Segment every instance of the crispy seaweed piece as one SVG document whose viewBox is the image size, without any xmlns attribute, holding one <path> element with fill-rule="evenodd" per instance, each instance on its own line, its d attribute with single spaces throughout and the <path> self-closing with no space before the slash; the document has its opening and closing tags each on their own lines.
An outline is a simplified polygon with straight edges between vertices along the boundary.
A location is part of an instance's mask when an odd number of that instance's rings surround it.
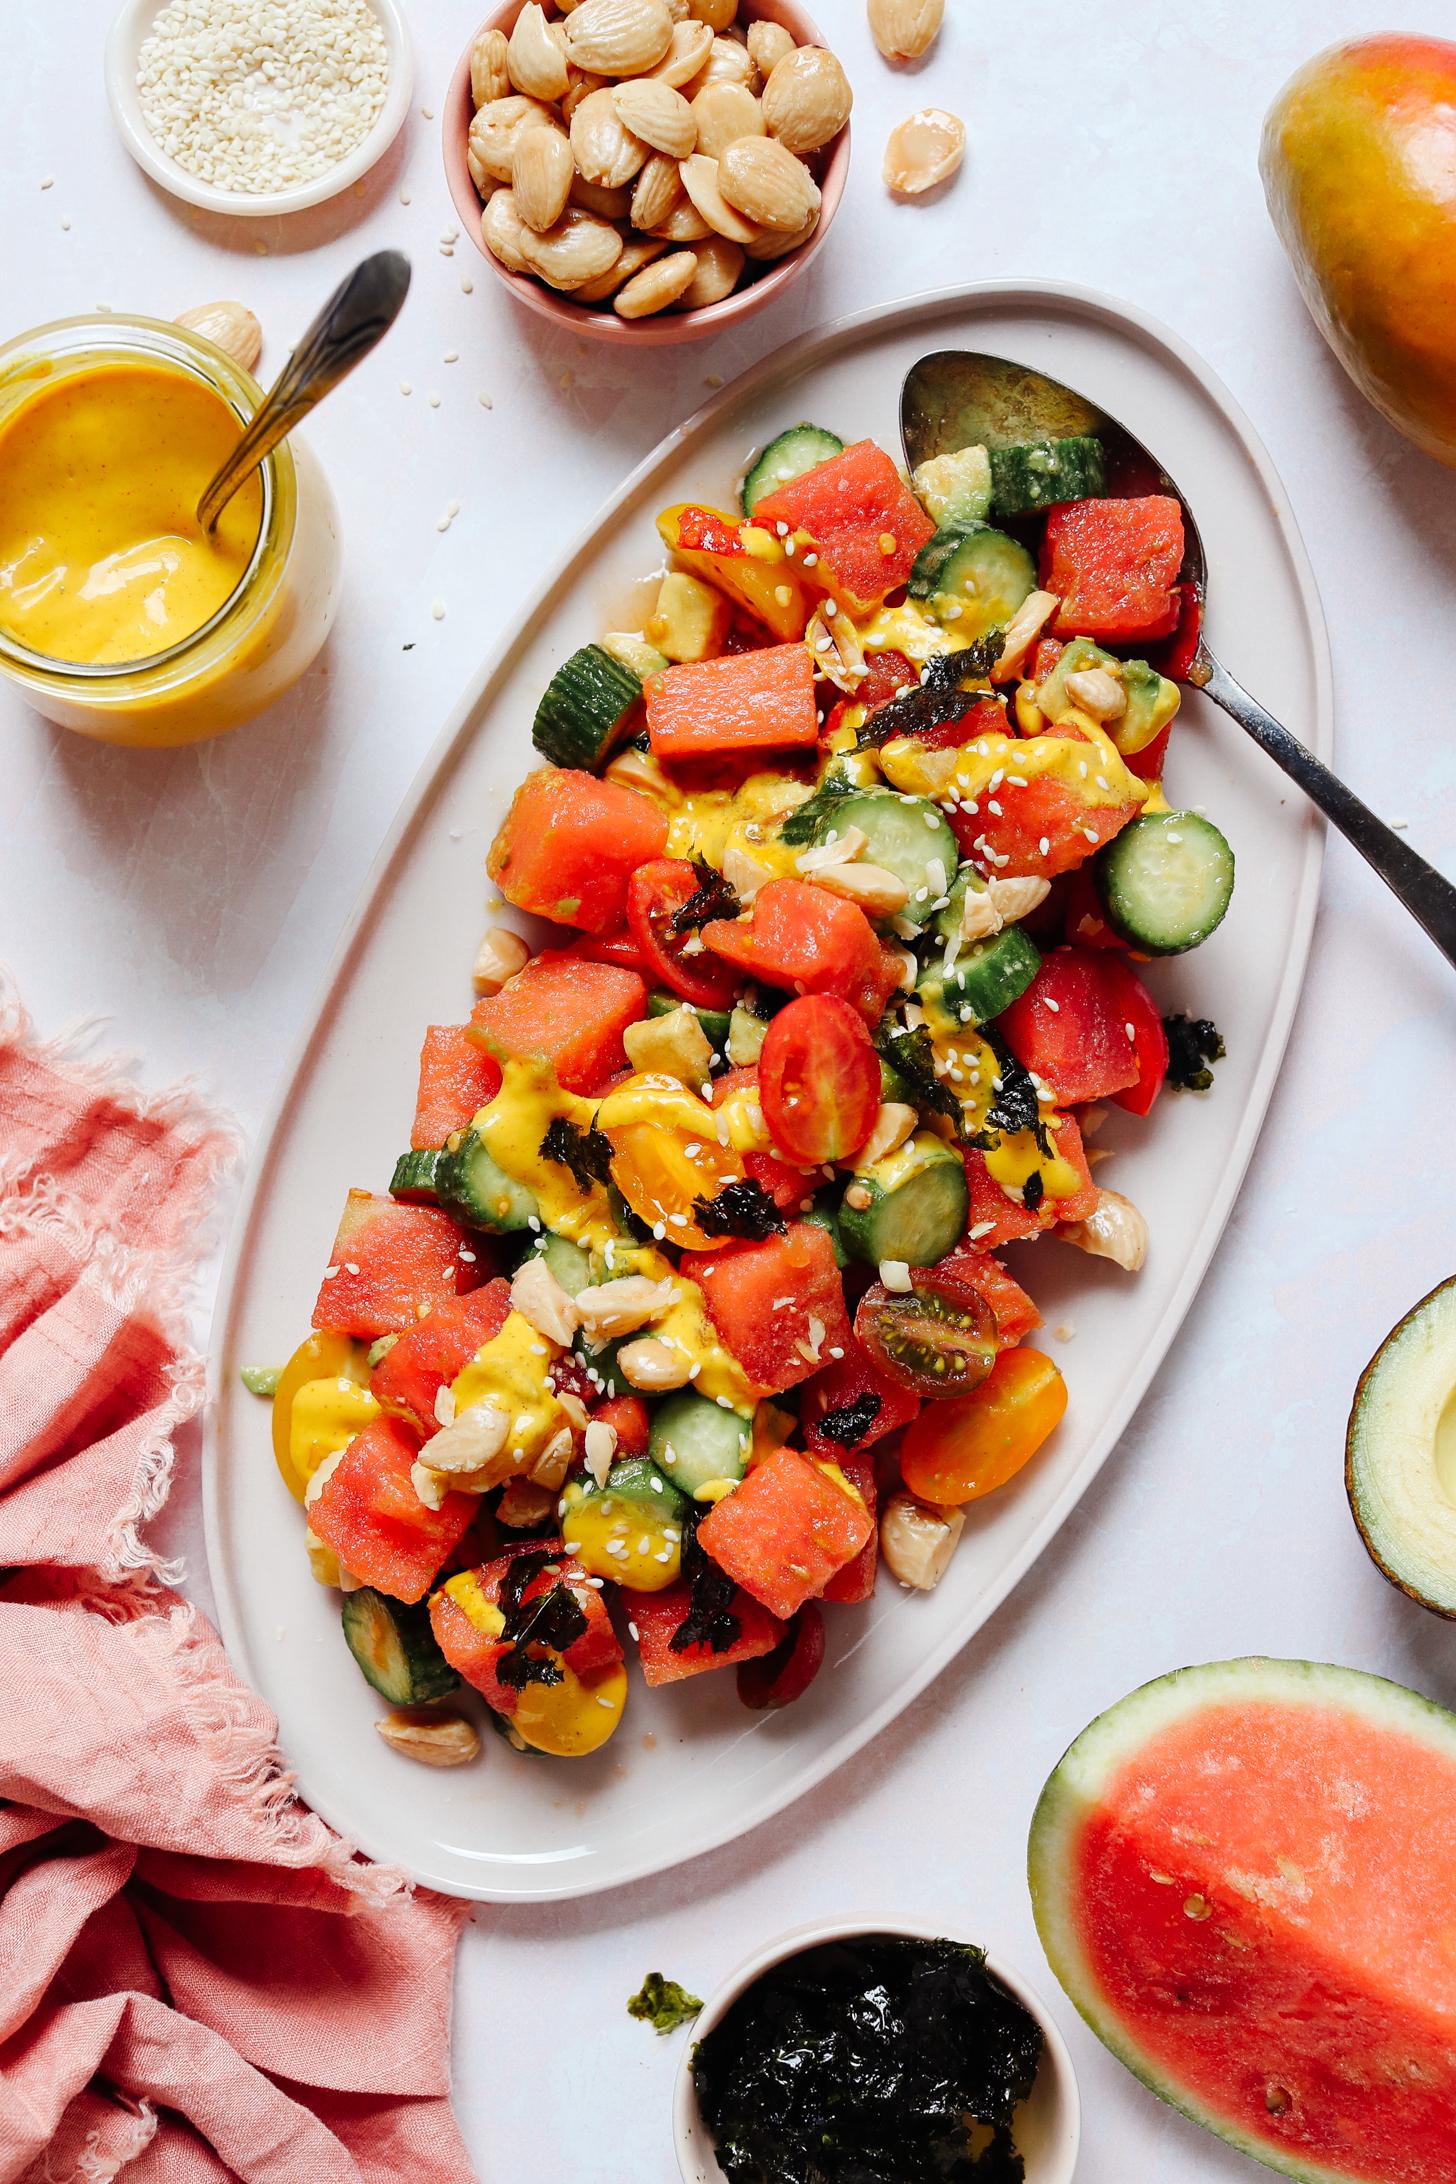
<svg viewBox="0 0 1456 2184">
<path fill-rule="evenodd" d="M 692 863 L 698 886 L 696 891 L 668 920 L 669 931 L 676 936 L 689 935 L 710 919 L 732 919 L 739 915 L 742 907 L 738 894 L 721 872 L 702 858 L 693 858 Z"/>
<path fill-rule="evenodd" d="M 702 1197 L 696 1199 L 694 1211 L 699 1227 L 708 1235 L 760 1241 L 786 1231 L 787 1223 L 773 1199 L 756 1179 L 746 1178 L 728 1183 L 712 1200 Z"/>
<path fill-rule="evenodd" d="M 935 1071 L 933 1047 L 929 1031 L 923 1025 L 913 1030 L 885 1018 L 872 1034 L 873 1043 L 883 1062 L 905 1079 L 912 1091 L 916 1105 L 947 1116 L 960 1127 L 961 1106 L 950 1087 L 943 1082 Z"/>
<path fill-rule="evenodd" d="M 610 1140 L 602 1133 L 594 1129 L 583 1130 L 564 1116 L 557 1116 L 551 1122 L 539 1146 L 540 1156 L 567 1167 L 581 1190 L 588 1191 L 594 1183 L 604 1184 L 609 1180 L 612 1151 Z"/>
<path fill-rule="evenodd" d="M 871 713 L 858 732 L 857 748 L 878 747 L 895 738 L 923 734 L 939 726 L 959 720 L 979 702 L 992 694 L 985 686 L 1005 647 L 1005 632 L 998 628 L 958 651 L 937 655 L 925 664 L 920 684 Z"/>
<path fill-rule="evenodd" d="M 730 1609 L 737 1588 L 731 1578 L 712 1561 L 698 1543 L 697 1528 L 705 1510 L 694 1503 L 683 1516 L 680 1549 L 682 1573 L 690 1588 L 690 1606 L 686 1617 L 669 1641 L 669 1651 L 680 1652 L 695 1644 L 705 1645 L 713 1654 L 730 1650 L 741 1635 L 741 1621 Z"/>
<path fill-rule="evenodd" d="M 631 2017 L 651 2024 L 659 2035 L 670 2034 L 697 2016 L 703 2008 L 702 2000 L 690 1994 L 677 1982 L 665 1979 L 661 1973 L 654 1971 L 647 1975 L 639 1992 L 627 2000 L 627 2011 Z"/>
<path fill-rule="evenodd" d="M 1226 1055 L 1225 1043 L 1215 1024 L 1209 1019 L 1193 1019 L 1181 1013 L 1163 1018 L 1170 1052 L 1164 1078 L 1174 1089 L 1206 1091 L 1214 1084 L 1212 1064 Z"/>
<path fill-rule="evenodd" d="M 883 1407 L 882 1398 L 872 1390 L 865 1390 L 849 1402 L 827 1411 L 817 1423 L 816 1432 L 848 1450 L 857 1447 L 873 1425 Z"/>
<path fill-rule="evenodd" d="M 515 1556 L 502 1584 L 500 1604 L 506 1619 L 500 1636 L 511 1648 L 498 1662 L 495 1674 L 507 1687 L 520 1691 L 533 1682 L 552 1687 L 564 1680 L 555 1659 L 529 1650 L 534 1646 L 544 1646 L 554 1654 L 562 1653 L 588 1629 L 585 1613 L 566 1585 L 559 1582 L 528 1602 L 521 1595 L 541 1572 L 560 1560 L 560 1549 Z"/>
<path fill-rule="evenodd" d="M 982 1951 L 958 1943 L 871 1934 L 804 1951 L 771 1968 L 750 1986 L 694 2051 L 693 2071 L 701 2112 L 716 2144 L 719 2163 L 732 2184 L 837 2184 L 1020 2184 L 1025 2170 L 1011 2130 L 1015 2109 L 1031 2088 L 1042 2053 L 1042 2031 L 1025 2007 L 986 1971 Z"/>
</svg>

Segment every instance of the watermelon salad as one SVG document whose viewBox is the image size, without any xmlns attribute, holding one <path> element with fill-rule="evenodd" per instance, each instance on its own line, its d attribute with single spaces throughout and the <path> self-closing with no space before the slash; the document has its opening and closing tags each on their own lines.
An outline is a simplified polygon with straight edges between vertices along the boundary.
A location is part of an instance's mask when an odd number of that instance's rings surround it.
<svg viewBox="0 0 1456 2184">
<path fill-rule="evenodd" d="M 343 1632 L 365 1677 L 396 1707 L 420 1708 L 471 1685 L 515 1750 L 577 1757 L 602 1747 L 624 1715 L 630 1653 L 649 1687 L 731 1668 L 746 1707 L 779 1708 L 806 1690 L 824 1658 L 826 1619 L 870 1600 L 881 1556 L 903 1586 L 930 1588 L 949 1564 L 969 1502 L 1004 1485 L 1051 1435 L 1067 1404 L 1062 1374 L 1027 1341 L 1041 1317 L 1004 1250 L 1050 1235 L 1137 1268 L 1147 1228 L 1130 1202 L 1094 1182 L 1085 1141 L 1105 1102 L 1145 1117 L 1168 1082 L 1207 1086 L 1213 1026 L 1163 1018 L 1138 966 L 1202 942 L 1228 907 L 1234 859 L 1215 825 L 1164 796 L 1164 758 L 1198 624 L 1175 499 L 1107 497 L 1095 439 L 958 451 L 904 479 L 882 448 L 802 424 L 775 439 L 747 472 L 737 509 L 678 504 L 658 518 L 671 561 L 643 629 L 611 632 L 563 660 L 541 698 L 533 736 L 544 763 L 521 784 L 489 852 L 489 873 L 532 937 L 496 925 L 481 946 L 469 1020 L 425 1030 L 413 1127 L 386 1191 L 350 1191 L 305 1342 L 276 1381 L 274 1450 L 305 1515 L 314 1574 L 342 1591 Z M 403 1749 L 445 1764 L 479 1749 L 473 1727 L 448 1711 L 380 1724 Z"/>
</svg>

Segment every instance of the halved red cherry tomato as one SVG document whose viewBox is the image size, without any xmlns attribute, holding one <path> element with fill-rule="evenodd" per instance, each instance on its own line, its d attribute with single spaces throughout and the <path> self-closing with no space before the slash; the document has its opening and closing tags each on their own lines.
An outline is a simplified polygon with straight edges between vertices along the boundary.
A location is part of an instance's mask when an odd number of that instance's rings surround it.
<svg viewBox="0 0 1456 2184">
<path fill-rule="evenodd" d="M 883 1374 L 925 1398 L 948 1398 L 966 1394 L 989 1374 L 997 1356 L 995 1316 L 985 1298 L 931 1268 L 914 1272 L 909 1292 L 893 1291 L 876 1281 L 866 1292 L 855 1313 L 854 1334 Z"/>
<path fill-rule="evenodd" d="M 811 1600 L 798 1610 L 784 1640 L 770 1653 L 741 1663 L 736 1672 L 738 1697 L 751 1711 L 782 1709 L 802 1696 L 817 1675 L 825 1655 L 825 1629 L 821 1611 Z"/>
<path fill-rule="evenodd" d="M 652 975 L 635 938 L 628 929 L 623 928 L 617 932 L 602 936 L 585 936 L 563 952 L 585 960 L 609 964 L 633 971 L 645 979 Z"/>
<path fill-rule="evenodd" d="M 784 1007 L 770 1023 L 759 1060 L 759 1093 L 764 1119 L 777 1147 L 792 1160 L 807 1164 L 846 1160 L 866 1142 L 880 1105 L 881 1071 L 879 1059 L 859 1014 L 846 1002 L 831 996 L 803 996 Z"/>
<path fill-rule="evenodd" d="M 1110 1095 L 1116 1104 L 1139 1116 L 1147 1115 L 1158 1096 L 1165 1080 L 1169 1057 L 1167 1034 L 1156 1003 L 1139 976 L 1123 958 L 1111 955 L 1107 960 L 1113 993 L 1122 1012 L 1139 1073 L 1136 1084 Z"/>
<path fill-rule="evenodd" d="M 631 878 L 627 900 L 628 925 L 652 976 L 696 1008 L 730 1009 L 740 982 L 734 971 L 710 951 L 684 953 L 694 933 L 674 933 L 671 920 L 699 890 L 699 879 L 692 864 L 686 859 L 660 858 L 641 866 Z"/>
</svg>

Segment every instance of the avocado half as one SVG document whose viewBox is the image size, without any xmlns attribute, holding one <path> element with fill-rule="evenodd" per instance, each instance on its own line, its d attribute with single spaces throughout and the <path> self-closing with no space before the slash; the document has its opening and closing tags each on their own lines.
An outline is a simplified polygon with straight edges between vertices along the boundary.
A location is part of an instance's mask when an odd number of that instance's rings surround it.
<svg viewBox="0 0 1456 2184">
<path fill-rule="evenodd" d="M 1456 1276 L 1425 1296 L 1387 1336 L 1359 1380 L 1349 1421 L 1346 1445 L 1346 1487 L 1354 1518 L 1368 1552 L 1388 1580 L 1432 1611 L 1456 1620 Z"/>
</svg>

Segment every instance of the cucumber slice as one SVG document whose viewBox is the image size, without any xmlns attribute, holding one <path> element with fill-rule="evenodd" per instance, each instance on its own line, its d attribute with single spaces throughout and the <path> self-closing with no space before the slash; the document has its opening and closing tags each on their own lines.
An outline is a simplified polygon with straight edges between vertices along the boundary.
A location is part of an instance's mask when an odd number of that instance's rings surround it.
<svg viewBox="0 0 1456 2184">
<path fill-rule="evenodd" d="M 922 463 L 912 473 L 912 487 L 929 515 L 938 526 L 988 518 L 992 508 L 992 468 L 987 449 L 981 445 L 972 445 Z"/>
<path fill-rule="evenodd" d="M 694 1011 L 711 1046 L 721 1054 L 726 1044 L 730 1026 L 730 1012 L 696 1007 Z M 659 1018 L 671 1014 L 684 1005 L 682 997 L 665 989 L 656 989 L 649 993 L 647 1000 L 647 1014 L 649 1018 Z"/>
<path fill-rule="evenodd" d="M 821 840 L 856 826 L 867 836 L 862 861 L 891 871 L 911 892 L 901 916 L 918 928 L 928 921 L 945 898 L 958 868 L 959 850 L 955 836 L 940 809 L 930 800 L 883 789 L 853 793 L 830 807 L 819 831 Z"/>
<path fill-rule="evenodd" d="M 1078 436 L 1058 439 L 1048 439 L 990 450 L 990 464 L 993 511 L 1003 519 L 1032 512 L 1060 502 L 1098 496 L 1103 492 L 1105 479 L 1102 443 L 1093 437 Z"/>
<path fill-rule="evenodd" d="M 936 1264 L 962 1239 L 968 1218 L 969 1197 L 964 1164 L 956 1149 L 930 1131 L 917 1132 L 898 1151 L 852 1175 L 839 1211 L 839 1229 L 844 1246 L 853 1257 L 871 1265 L 895 1260 L 915 1267 Z M 851 1199 L 868 1195 L 868 1205 L 856 1205 Z"/>
<path fill-rule="evenodd" d="M 548 1231 L 539 1238 L 534 1254 L 542 1258 L 562 1288 L 574 1299 L 587 1287 L 593 1285 L 597 1279 L 590 1255 L 571 1241 Z"/>
<path fill-rule="evenodd" d="M 433 1203 L 438 1199 L 437 1168 L 442 1155 L 438 1150 L 412 1150 L 400 1156 L 396 1163 L 389 1187 L 391 1195 L 397 1199 Z"/>
<path fill-rule="evenodd" d="M 434 1637 L 426 1605 L 407 1606 L 369 1587 L 362 1587 L 344 1597 L 341 1619 L 345 1640 L 366 1681 L 392 1705 L 411 1705 L 438 1698 L 456 1689 L 461 1680 L 445 1658 Z"/>
<path fill-rule="evenodd" d="M 1028 549 L 1005 533 L 981 522 L 951 524 L 938 531 L 920 552 L 910 573 L 910 596 L 930 602 L 939 619 L 968 641 L 983 637 L 996 628 L 1005 626 L 1036 586 L 1036 569 Z"/>
<path fill-rule="evenodd" d="M 557 670 L 539 703 L 531 734 L 536 749 L 556 766 L 592 769 L 602 762 L 622 738 L 643 692 L 640 678 L 600 645 L 592 644 L 578 650 Z"/>
<path fill-rule="evenodd" d="M 601 639 L 601 647 L 608 655 L 636 677 L 643 685 L 666 670 L 670 663 L 666 655 L 650 643 L 640 632 L 607 632 Z"/>
<path fill-rule="evenodd" d="M 930 930 L 945 943 L 961 933 L 967 893 L 985 891 L 986 881 L 970 862 L 962 862 L 950 888 L 948 901 L 932 920 Z"/>
<path fill-rule="evenodd" d="M 1204 942 L 1223 920 L 1233 892 L 1236 862 L 1227 839 L 1209 820 L 1190 812 L 1161 812 L 1137 817 L 1106 846 L 1094 864 L 1096 879 L 1110 922 L 1135 947 L 1155 956 L 1182 953 Z"/>
<path fill-rule="evenodd" d="M 996 1017 L 1029 987 L 1041 966 L 1042 956 L 1033 941 L 1016 925 L 969 947 L 946 973 L 936 958 L 922 974 L 917 989 L 933 1032 L 950 1033 L 964 1025 L 985 1023 Z"/>
<path fill-rule="evenodd" d="M 724 1049 L 726 1058 L 733 1067 L 751 1066 L 757 1062 L 767 1035 L 767 1023 L 747 1009 L 735 1005 L 729 1020 L 729 1029 Z"/>
<path fill-rule="evenodd" d="M 688 1390 L 667 1398 L 655 1411 L 650 1430 L 649 1454 L 666 1478 L 682 1491 L 695 1496 L 713 1482 L 743 1478 L 752 1439 L 752 1420 Z"/>
<path fill-rule="evenodd" d="M 809 423 L 801 423 L 780 434 L 763 449 L 745 476 L 741 497 L 745 514 L 751 516 L 759 502 L 779 488 L 843 452 L 844 442 L 833 433 Z"/>
<path fill-rule="evenodd" d="M 524 1185 L 509 1177 L 499 1166 L 473 1129 L 466 1129 L 456 1150 L 444 1150 L 437 1161 L 435 1180 L 439 1203 L 469 1225 L 505 1235 L 528 1229 L 533 1218 L 539 1219 L 539 1207 L 534 1194 Z"/>
</svg>

